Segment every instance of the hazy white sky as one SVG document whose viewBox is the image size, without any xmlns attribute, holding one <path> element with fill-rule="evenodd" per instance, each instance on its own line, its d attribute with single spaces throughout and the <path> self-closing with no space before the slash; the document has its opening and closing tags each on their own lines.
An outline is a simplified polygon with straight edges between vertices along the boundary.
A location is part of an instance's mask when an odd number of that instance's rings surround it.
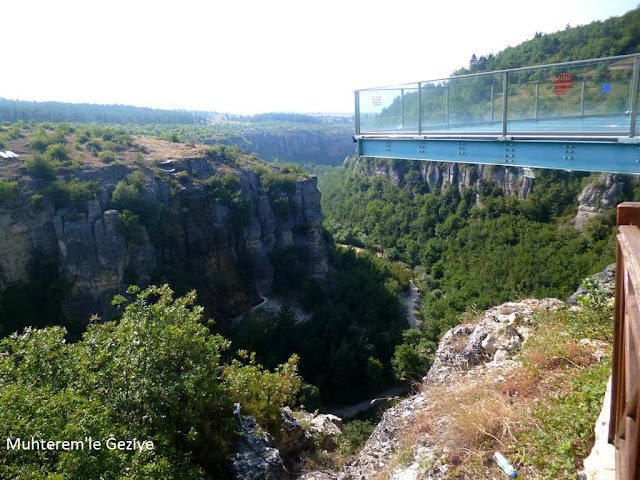
<svg viewBox="0 0 640 480">
<path fill-rule="evenodd" d="M 318 1 L 260 0 L 108 0 L 4 0 L 1 11 L 0 97 L 24 100 L 111 103 L 167 108 L 182 108 L 247 114 L 273 111 L 346 112 L 353 111 L 353 89 L 445 77 L 468 63 L 472 54 L 492 54 L 531 38 L 536 31 L 549 33 L 564 29 L 567 24 L 574 26 L 621 15 L 637 6 L 640 0 L 393 0 L 324 0 Z"/>
</svg>

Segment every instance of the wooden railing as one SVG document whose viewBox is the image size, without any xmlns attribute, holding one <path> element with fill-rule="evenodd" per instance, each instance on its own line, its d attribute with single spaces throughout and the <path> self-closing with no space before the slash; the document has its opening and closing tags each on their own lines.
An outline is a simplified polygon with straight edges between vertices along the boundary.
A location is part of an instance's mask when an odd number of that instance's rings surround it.
<svg viewBox="0 0 640 480">
<path fill-rule="evenodd" d="M 616 478 L 620 480 L 636 480 L 640 478 L 639 450 L 640 446 L 640 384 L 639 380 L 640 366 L 640 310 L 637 296 L 640 290 L 640 202 L 625 202 L 618 205 L 617 211 L 616 274 L 614 322 L 614 350 L 611 412 L 609 430 L 609 442 L 616 446 Z"/>
</svg>

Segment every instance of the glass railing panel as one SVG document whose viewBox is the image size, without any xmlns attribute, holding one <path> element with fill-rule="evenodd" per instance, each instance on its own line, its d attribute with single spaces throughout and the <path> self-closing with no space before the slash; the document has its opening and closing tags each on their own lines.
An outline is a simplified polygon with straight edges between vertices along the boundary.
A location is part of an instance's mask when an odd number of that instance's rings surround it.
<svg viewBox="0 0 640 480">
<path fill-rule="evenodd" d="M 361 132 L 408 132 L 417 131 L 418 125 L 417 86 L 409 85 L 410 86 L 359 91 L 359 116 Z"/>
<path fill-rule="evenodd" d="M 503 83 L 505 74 L 508 79 L 506 110 L 507 134 L 592 134 L 629 135 L 634 57 L 624 58 L 612 58 L 512 70 L 429 81 L 394 87 L 358 91 L 359 122 L 360 132 L 401 133 L 501 133 L 503 126 Z M 640 127 L 640 122 L 636 123 L 636 135 Z"/>
<path fill-rule="evenodd" d="M 569 132 L 585 133 L 594 132 L 618 133 L 624 131 L 628 122 L 629 97 L 633 68 L 633 59 L 629 62 L 620 61 L 606 61 L 564 66 L 546 67 L 523 71 L 509 72 L 508 113 L 508 133 L 538 132 L 542 133 Z"/>
<path fill-rule="evenodd" d="M 452 78 L 447 83 L 448 94 L 447 111 L 447 125 L 449 131 L 474 133 L 479 132 L 500 132 L 502 128 L 502 109 L 503 79 L 501 74 L 489 74 L 470 77 Z"/>
<path fill-rule="evenodd" d="M 446 128 L 446 96 L 447 86 L 446 82 L 435 81 L 437 82 L 427 82 L 421 85 L 421 126 L 422 131 L 434 130 L 438 131 Z"/>
</svg>

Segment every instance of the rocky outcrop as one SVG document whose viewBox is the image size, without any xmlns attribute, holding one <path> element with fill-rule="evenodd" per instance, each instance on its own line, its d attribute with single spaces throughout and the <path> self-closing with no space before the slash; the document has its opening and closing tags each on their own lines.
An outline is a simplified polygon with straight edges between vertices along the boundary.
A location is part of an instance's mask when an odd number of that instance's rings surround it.
<svg viewBox="0 0 640 480">
<path fill-rule="evenodd" d="M 428 388 L 437 388 L 441 385 L 448 389 L 461 385 L 466 385 L 492 377 L 499 379 L 517 363 L 508 358 L 519 350 L 528 336 L 534 313 L 560 308 L 566 304 L 556 299 L 530 299 L 519 302 L 509 302 L 490 309 L 477 322 L 461 325 L 448 331 L 441 340 L 434 363 L 425 379 Z M 416 430 L 416 426 L 424 422 L 424 418 L 434 416 L 429 411 L 428 389 L 408 398 L 385 412 L 382 419 L 358 455 L 348 462 L 334 478 L 341 480 L 359 480 L 374 477 L 382 472 L 388 472 L 383 478 L 398 480 L 437 479 L 445 478 L 449 468 L 447 464 L 447 448 L 443 448 L 439 432 L 430 430 Z M 433 422 L 436 426 L 447 424 L 446 412 L 439 412 L 443 417 Z M 404 461 L 398 464 L 397 459 L 401 451 Z"/>
<path fill-rule="evenodd" d="M 261 430 L 255 419 L 249 416 L 243 416 L 240 421 L 240 431 L 232 445 L 233 456 L 232 461 L 232 471 L 236 480 L 277 480 L 286 476 L 282 459 L 278 450 L 269 446 L 269 435 Z"/>
<path fill-rule="evenodd" d="M 549 298 L 541 300 L 529 299 L 518 302 L 509 302 L 487 310 L 481 320 L 476 324 L 465 323 L 451 329 L 442 337 L 435 355 L 435 359 L 425 379 L 425 383 L 441 383 L 446 381 L 453 375 L 457 375 L 474 367 L 487 365 L 492 366 L 509 361 L 509 356 L 519 349 L 529 336 L 532 318 L 535 313 L 542 311 L 552 311 L 562 307 L 566 304 L 558 299 Z"/>
<path fill-rule="evenodd" d="M 614 174 L 602 173 L 596 180 L 588 183 L 583 189 L 578 198 L 579 203 L 577 213 L 574 219 L 574 224 L 577 230 L 582 231 L 587 222 L 596 216 L 605 212 L 613 206 L 617 204 L 623 196 L 623 192 L 624 184 Z"/>
<path fill-rule="evenodd" d="M 613 298 L 615 290 L 615 264 L 609 264 L 604 270 L 593 275 L 589 278 L 590 282 L 588 283 L 593 283 L 597 289 L 607 297 Z M 580 297 L 586 296 L 589 292 L 586 282 L 582 282 L 574 294 L 569 298 L 568 303 L 572 305 L 577 305 Z"/>
<path fill-rule="evenodd" d="M 139 283 L 147 285 L 156 266 L 156 257 L 154 248 L 144 226 L 141 227 L 143 240 L 141 243 L 128 242 L 120 229 L 120 211 L 108 210 L 102 213 L 97 202 L 89 201 L 87 208 L 88 214 L 74 214 L 66 218 L 63 212 L 57 212 L 52 219 L 59 251 L 58 255 L 60 278 L 71 287 L 63 304 L 63 311 L 68 318 L 75 318 L 88 312 L 107 314 L 110 310 L 110 298 L 122 291 L 126 271 L 135 272 Z"/>
<path fill-rule="evenodd" d="M 124 166 L 110 167 L 84 166 L 74 173 L 81 182 L 94 181 L 99 186 L 97 198 L 86 203 L 86 207 L 54 207 L 54 202 L 45 194 L 36 209 L 31 200 L 33 193 L 46 189 L 35 181 L 20 185 L 21 193 L 14 203 L 0 208 L 0 296 L 7 288 L 28 284 L 41 274 L 34 269 L 36 256 L 44 258 L 58 269 L 57 280 L 64 285 L 64 292 L 59 298 L 63 315 L 69 320 L 86 322 L 93 313 L 108 318 L 112 312 L 110 302 L 114 294 L 124 292 L 129 284 L 179 283 L 179 288 L 195 288 L 207 314 L 217 318 L 234 317 L 247 310 L 272 288 L 274 276 L 270 255 L 274 248 L 304 248 L 308 254 L 308 276 L 323 277 L 327 270 L 327 246 L 322 234 L 320 200 L 316 178 L 299 176 L 294 187 L 278 192 L 265 193 L 259 176 L 248 166 L 234 168 L 202 158 L 175 158 L 159 169 L 142 168 L 143 178 L 142 194 L 144 201 L 158 211 L 150 231 L 146 218 L 141 218 L 140 234 L 130 239 L 123 230 L 119 211 L 112 209 L 111 196 L 117 184 L 134 170 Z M 241 223 L 228 204 L 211 194 L 200 180 L 215 175 L 236 175 L 248 212 Z M 274 204 L 276 200 L 287 208 L 278 210 Z M 176 172 L 186 172 L 187 176 L 178 177 Z"/>
<path fill-rule="evenodd" d="M 439 193 L 444 191 L 451 185 L 455 186 L 460 190 L 476 185 L 478 192 L 487 184 L 497 185 L 507 194 L 525 198 L 532 192 L 533 180 L 522 175 L 522 169 L 513 167 L 505 167 L 485 165 L 472 165 L 452 163 L 426 162 L 417 162 L 378 160 L 361 157 L 356 157 L 352 161 L 353 170 L 364 176 L 377 176 L 386 177 L 394 186 L 414 185 L 418 182 L 426 183 L 430 192 Z"/>
</svg>

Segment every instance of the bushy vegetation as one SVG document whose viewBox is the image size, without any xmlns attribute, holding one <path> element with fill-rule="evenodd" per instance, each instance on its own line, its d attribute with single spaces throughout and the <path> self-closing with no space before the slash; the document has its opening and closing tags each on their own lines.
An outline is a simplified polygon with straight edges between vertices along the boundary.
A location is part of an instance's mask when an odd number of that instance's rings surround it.
<svg viewBox="0 0 640 480">
<path fill-rule="evenodd" d="M 206 149 L 205 154 L 209 158 L 213 160 L 228 164 L 233 166 L 236 165 L 240 154 L 240 150 L 236 147 L 223 145 L 215 145 Z"/>
<path fill-rule="evenodd" d="M 123 210 L 118 217 L 120 221 L 119 226 L 120 230 L 128 241 L 138 244 L 143 244 L 145 240 L 141 225 L 140 226 L 139 217 L 128 210 Z"/>
<path fill-rule="evenodd" d="M 416 164 L 397 162 L 392 167 L 405 172 L 403 189 L 395 187 L 385 178 L 369 178 L 341 169 L 321 179 L 322 203 L 326 218 L 325 224 L 339 242 L 348 243 L 383 252 L 386 257 L 399 259 L 414 267 L 417 283 L 422 291 L 420 312 L 423 320 L 422 329 L 429 341 L 437 341 L 441 333 L 455 324 L 463 311 L 473 305 L 481 310 L 513 298 L 554 296 L 566 297 L 574 291 L 582 278 L 600 269 L 613 260 L 612 217 L 602 217 L 588 226 L 585 235 L 578 233 L 568 221 L 575 212 L 577 196 L 588 178 L 585 174 L 570 174 L 563 172 L 544 172 L 535 180 L 532 194 L 525 200 L 503 194 L 502 190 L 486 182 L 481 192 L 472 187 L 459 191 L 457 185 L 446 188 L 442 194 L 425 191 L 427 187 L 415 174 Z M 627 195 L 633 196 L 632 182 L 627 179 Z"/>
<path fill-rule="evenodd" d="M 7 205 L 14 201 L 17 196 L 17 182 L 13 181 L 0 180 L 0 206 Z"/>
<path fill-rule="evenodd" d="M 91 200 L 96 200 L 97 195 L 99 188 L 97 182 L 93 181 L 83 182 L 73 178 L 70 182 L 65 182 L 55 181 L 46 189 L 46 193 L 53 202 L 56 209 L 67 207 L 75 210 L 79 212 L 86 212 L 87 208 L 87 202 Z"/>
<path fill-rule="evenodd" d="M 246 364 L 235 361 L 227 365 L 221 360 L 230 343 L 201 324 L 202 308 L 195 306 L 195 293 L 175 299 L 167 286 L 142 290 L 130 289 L 131 302 L 119 296 L 113 301 L 126 306 L 120 320 L 106 323 L 92 322 L 80 341 L 71 344 L 64 341 L 65 330 L 59 326 L 41 330 L 29 328 L 0 341 L 0 386 L 1 430 L 12 439 L 76 440 L 82 441 L 89 436 L 102 443 L 102 450 L 38 451 L 7 450 L 0 458 L 0 475 L 4 478 L 35 478 L 43 475 L 58 478 L 204 478 L 207 474 L 219 478 L 225 474 L 224 459 L 234 427 L 233 402 L 242 401 L 246 410 L 268 413 L 294 401 L 299 380 L 294 358 L 271 373 L 252 363 Z M 105 442 L 109 437 L 124 440 L 153 441 L 153 450 L 136 452 L 106 449 Z M 270 395 L 250 394 L 251 390 L 262 393 L 267 389 Z"/>
<path fill-rule="evenodd" d="M 54 180 L 57 176 L 58 168 L 58 164 L 45 156 L 37 153 L 25 158 L 25 165 L 28 172 L 32 177 L 43 180 Z"/>
<path fill-rule="evenodd" d="M 637 8 L 620 17 L 612 17 L 606 20 L 592 22 L 587 25 L 577 26 L 571 28 L 568 24 L 566 30 L 547 34 L 536 32 L 533 39 L 514 47 L 508 47 L 499 53 L 476 56 L 472 54 L 469 69 L 458 70 L 455 74 L 474 73 L 514 68 L 532 65 L 563 62 L 571 60 L 595 58 L 636 53 L 640 50 L 640 9 Z"/>
<path fill-rule="evenodd" d="M 352 250 L 334 249 L 331 255 L 332 272 L 326 286 L 317 281 L 305 281 L 300 273 L 304 268 L 305 252 L 292 249 L 278 252 L 272 257 L 274 265 L 277 285 L 284 289 L 299 289 L 302 302 L 312 317 L 301 323 L 293 310 L 285 305 L 275 315 L 259 311 L 249 316 L 231 335 L 240 346 L 255 351 L 259 361 L 268 367 L 281 363 L 294 352 L 300 356 L 300 371 L 306 381 L 318 388 L 324 402 L 355 400 L 379 389 L 394 380 L 390 361 L 395 347 L 402 339 L 401 331 L 407 327 L 405 312 L 393 289 L 405 287 L 409 281 L 393 267 L 381 267 L 387 263 L 368 255 L 358 255 Z"/>
<path fill-rule="evenodd" d="M 164 217 L 164 213 L 165 209 L 161 203 L 145 196 L 144 192 L 145 186 L 145 175 L 140 171 L 134 171 L 118 182 L 112 194 L 110 203 L 113 208 L 122 212 L 128 211 L 133 215 L 137 216 L 139 223 L 145 226 L 152 239 L 158 241 L 164 238 L 167 226 Z"/>
<path fill-rule="evenodd" d="M 229 174 L 218 176 L 212 176 L 205 180 L 203 183 L 207 191 L 215 201 L 227 206 L 230 210 L 231 214 L 231 218 L 237 225 L 244 226 L 252 219 L 252 208 L 249 200 L 246 195 L 242 192 L 239 179 L 236 175 Z"/>
</svg>

